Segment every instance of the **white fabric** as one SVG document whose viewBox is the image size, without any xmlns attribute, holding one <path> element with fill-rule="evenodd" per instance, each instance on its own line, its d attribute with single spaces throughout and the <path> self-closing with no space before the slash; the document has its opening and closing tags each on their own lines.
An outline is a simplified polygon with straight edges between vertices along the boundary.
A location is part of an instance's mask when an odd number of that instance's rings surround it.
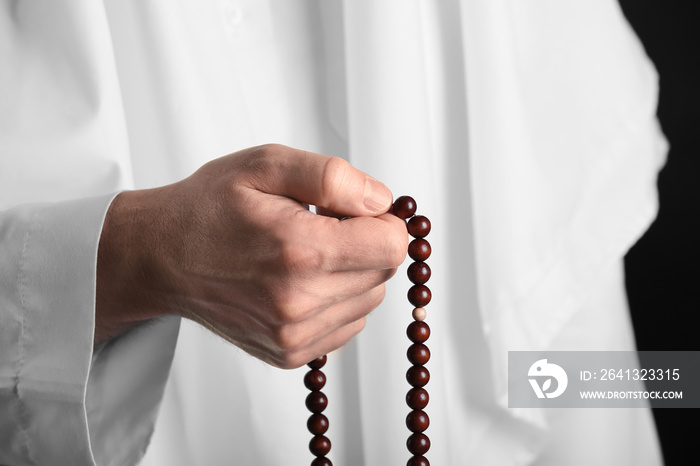
<svg viewBox="0 0 700 466">
<path fill-rule="evenodd" d="M 1 203 L 5 207 L 36 200 L 58 200 L 163 184 L 182 178 L 210 158 L 259 143 L 276 142 L 343 157 L 384 182 L 397 194 L 411 193 L 436 227 L 431 236 L 434 301 L 427 307 L 432 330 L 430 371 L 431 463 L 460 465 L 661 464 L 648 410 L 514 412 L 505 408 L 505 360 L 507 349 L 633 349 L 618 266 L 624 253 L 655 214 L 655 177 L 666 150 L 654 117 L 657 77 L 613 0 L 517 2 L 498 0 L 401 1 L 279 0 L 200 1 L 108 0 L 103 4 L 47 1 L 11 3 L 2 7 L 0 33 L 12 66 L 0 69 L 0 89 L 18 89 L 2 96 L 0 118 Z M 143 465 L 303 464 L 310 461 L 302 371 L 273 370 L 189 323 L 183 326 L 158 425 Z M 348 347 L 331 356 L 327 369 L 333 463 L 357 466 L 405 463 L 405 328 L 411 316 L 405 297 L 407 282 L 402 272 L 388 286 L 386 302 L 370 317 L 366 330 Z M 88 419 L 97 464 L 129 464 L 144 451 L 167 369 L 177 321 L 146 327 L 95 356 L 106 364 L 93 366 L 88 389 L 88 415 L 104 405 L 106 412 Z M 51 441 L 88 451 L 85 424 L 54 430 L 32 437 L 0 436 L 0 453 L 7 464 L 30 464 Z M 4 347 L 0 357 L 2 391 L 0 432 L 16 432 L 23 418 L 22 372 Z M 79 341 L 67 332 L 45 332 L 50 341 L 62 341 L 54 353 L 75 366 L 76 393 L 85 391 L 86 337 Z M 93 239 L 81 241 L 81 271 L 93 261 L 103 207 L 83 222 L 64 221 Z M 85 290 L 61 314 L 67 322 L 81 321 L 95 297 Z M 114 380 L 133 380 L 150 393 L 138 404 L 132 391 L 109 390 Z M 20 240 L 3 236 L 0 268 L 22 248 Z M 158 361 L 141 361 L 134 339 L 162 349 Z M 144 430 L 126 429 L 116 416 L 136 416 Z M 45 261 L 57 271 L 73 266 L 64 259 L 47 255 Z M 1 296 L 16 295 L 17 279 L 3 279 Z M 2 307 L 3 345 L 6 327 L 25 314 L 9 313 Z M 58 411 L 47 408 L 33 414 L 38 424 Z M 11 212 L 2 214 L 0 226 L 16 224 Z M 91 464 L 86 456 L 64 464 Z M 616 426 L 605 437 L 600 426 Z"/>
<path fill-rule="evenodd" d="M 110 199 L 104 199 L 51 205 L 27 205 L 3 212 L 0 218 L 0 269 L 2 324 L 0 328 L 0 405 L 0 464 L 47 464 L 57 457 L 70 463 L 85 464 L 90 461 L 84 400 L 92 350 L 94 309 L 87 298 L 94 297 L 94 268 L 99 228 L 81 228 L 92 223 L 99 224 Z M 43 436 L 59 425 L 63 427 L 65 435 Z M 25 462 L 27 455 L 33 463 Z M 62 342 L 69 335 L 71 340 Z"/>
<path fill-rule="evenodd" d="M 134 464 L 145 451 L 172 358 L 179 320 L 167 319 L 147 329 L 137 329 L 121 340 L 93 352 L 96 249 L 104 216 L 115 190 L 131 186 L 128 145 L 110 39 L 102 5 L 47 2 L 0 3 L 0 193 L 0 464 L 10 466 L 35 465 L 91 465 L 93 452 L 100 465 Z M 31 204 L 50 200 L 51 204 Z"/>
</svg>

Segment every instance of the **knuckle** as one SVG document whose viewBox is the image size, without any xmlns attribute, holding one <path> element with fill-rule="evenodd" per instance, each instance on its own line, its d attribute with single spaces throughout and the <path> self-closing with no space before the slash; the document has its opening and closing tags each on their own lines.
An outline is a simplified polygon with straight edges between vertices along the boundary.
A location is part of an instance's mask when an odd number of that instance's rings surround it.
<svg viewBox="0 0 700 466">
<path fill-rule="evenodd" d="M 282 353 L 281 356 L 283 360 L 288 358 L 294 352 L 304 347 L 304 342 L 302 337 L 299 333 L 298 329 L 291 325 L 280 325 L 275 330 L 273 334 L 273 342 Z"/>
<path fill-rule="evenodd" d="M 385 284 L 382 283 L 373 289 L 373 295 L 375 306 L 375 307 L 379 305 L 384 299 L 386 294 L 386 288 Z"/>
<path fill-rule="evenodd" d="M 289 147 L 281 144 L 273 143 L 268 143 L 255 147 L 254 151 L 264 156 L 273 158 L 278 157 L 291 149 Z"/>
<path fill-rule="evenodd" d="M 350 170 L 350 164 L 342 158 L 336 157 L 329 157 L 325 163 L 322 174 L 321 187 L 321 193 L 323 200 L 329 203 L 329 207 L 332 208 L 332 203 L 347 182 Z"/>
<path fill-rule="evenodd" d="M 242 169 L 254 175 L 267 176 L 275 170 L 277 165 L 276 161 L 284 152 L 290 149 L 285 146 L 273 143 L 271 144 L 266 144 L 254 147 L 240 155 L 240 162 L 242 165 Z"/>
<path fill-rule="evenodd" d="M 274 318 L 274 322 L 280 325 L 286 325 L 296 321 L 297 319 L 297 304 L 296 294 L 292 288 L 284 286 L 274 292 L 271 299 L 272 308 L 271 310 Z"/>
<path fill-rule="evenodd" d="M 343 340 L 337 342 L 337 346 L 339 347 L 343 345 L 363 331 L 365 327 L 367 319 L 364 315 L 346 325 L 343 330 L 345 334 Z"/>
<path fill-rule="evenodd" d="M 310 244 L 296 243 L 286 243 L 281 246 L 279 262 L 280 267 L 284 274 L 290 276 L 306 276 L 313 272 L 323 268 L 324 260 L 324 255 L 319 249 Z"/>
<path fill-rule="evenodd" d="M 353 323 L 354 327 L 354 332 L 353 336 L 357 335 L 358 334 L 363 331 L 366 325 L 366 317 L 362 317 Z M 383 293 L 382 296 L 383 298 Z"/>
<path fill-rule="evenodd" d="M 311 299 L 296 286 L 286 284 L 279 286 L 271 293 L 270 306 L 270 312 L 275 324 L 281 326 L 296 324 L 305 320 L 313 313 L 313 308 Z"/>
<path fill-rule="evenodd" d="M 370 296 L 368 300 L 368 305 L 367 314 L 368 314 L 375 309 L 381 304 L 385 297 L 386 292 L 386 288 L 384 284 L 381 284 L 370 290 Z"/>
</svg>

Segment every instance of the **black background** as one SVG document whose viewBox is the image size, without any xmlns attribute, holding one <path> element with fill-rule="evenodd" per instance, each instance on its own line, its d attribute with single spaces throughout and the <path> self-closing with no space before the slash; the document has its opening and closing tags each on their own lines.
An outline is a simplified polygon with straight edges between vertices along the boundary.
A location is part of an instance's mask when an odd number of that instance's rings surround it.
<svg viewBox="0 0 700 466">
<path fill-rule="evenodd" d="M 699 30 L 700 4 L 697 0 L 620 0 L 624 13 L 641 39 L 649 56 L 654 62 L 660 74 L 660 99 L 658 114 L 663 130 L 671 145 L 668 161 L 659 178 L 660 213 L 657 219 L 648 231 L 630 251 L 625 260 L 628 293 L 633 322 L 639 349 L 660 351 L 681 350 L 700 350 L 698 315 L 700 308 L 700 119 L 700 66 Z M 654 414 L 667 466 L 700 464 L 699 409 L 655 409 Z"/>
</svg>

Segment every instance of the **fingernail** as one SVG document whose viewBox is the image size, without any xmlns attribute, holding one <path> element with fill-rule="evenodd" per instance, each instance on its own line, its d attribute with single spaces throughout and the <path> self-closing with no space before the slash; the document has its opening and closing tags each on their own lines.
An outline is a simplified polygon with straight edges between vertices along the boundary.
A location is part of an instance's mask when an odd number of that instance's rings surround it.
<svg viewBox="0 0 700 466">
<path fill-rule="evenodd" d="M 366 179 L 364 193 L 364 206 L 371 212 L 380 212 L 385 211 L 390 207 L 392 200 L 392 195 L 389 189 L 382 183 L 373 178 L 368 176 Z"/>
</svg>

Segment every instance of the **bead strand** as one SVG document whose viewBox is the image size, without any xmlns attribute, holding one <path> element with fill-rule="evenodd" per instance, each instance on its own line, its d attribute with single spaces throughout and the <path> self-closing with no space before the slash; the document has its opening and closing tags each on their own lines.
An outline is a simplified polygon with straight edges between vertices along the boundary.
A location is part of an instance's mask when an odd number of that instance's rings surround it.
<svg viewBox="0 0 700 466">
<path fill-rule="evenodd" d="M 308 363 L 309 370 L 304 377 L 304 384 L 311 392 L 307 395 L 306 402 L 306 406 L 312 413 L 307 422 L 307 428 L 313 435 L 309 445 L 309 449 L 316 458 L 311 462 L 311 466 L 332 466 L 332 462 L 326 457 L 331 448 L 331 441 L 324 435 L 328 429 L 329 423 L 327 417 L 322 413 L 326 408 L 328 403 L 327 396 L 320 390 L 325 386 L 326 380 L 325 374 L 320 370 L 325 364 L 327 360 L 327 356 L 325 355 Z"/>
<path fill-rule="evenodd" d="M 423 432 L 429 427 L 430 421 L 428 415 L 423 410 L 429 402 L 428 392 L 423 388 L 430 380 L 430 372 L 423 366 L 430 360 L 430 351 L 424 343 L 430 337 L 430 329 L 425 320 L 427 314 L 425 308 L 432 298 L 431 290 L 424 284 L 430 279 L 431 273 L 430 267 L 425 262 L 432 252 L 429 242 L 424 239 L 430 231 L 431 227 L 430 221 L 423 215 L 415 215 L 416 203 L 409 195 L 397 198 L 393 206 L 393 213 L 404 220 L 408 219 L 407 226 L 408 233 L 414 238 L 409 244 L 408 255 L 415 261 L 408 267 L 407 274 L 413 285 L 408 291 L 407 298 L 414 307 L 412 314 L 414 321 L 410 323 L 407 329 L 407 335 L 412 343 L 407 352 L 407 358 L 412 365 L 406 373 L 407 382 L 412 386 L 406 396 L 406 402 L 411 411 L 406 418 L 406 425 L 411 433 L 407 441 L 407 448 L 413 456 L 407 461 L 407 466 L 430 466 L 429 460 L 425 456 L 430 447 L 430 440 Z"/>
<path fill-rule="evenodd" d="M 392 213 L 403 220 L 407 220 L 407 231 L 414 238 L 408 245 L 408 255 L 415 261 L 408 267 L 407 276 L 413 284 L 407 294 L 408 300 L 414 307 L 412 314 L 413 320 L 408 326 L 407 335 L 412 343 L 407 352 L 407 358 L 412 365 L 406 373 L 406 378 L 411 387 L 406 396 L 406 403 L 411 410 L 406 418 L 406 425 L 411 433 L 406 442 L 407 448 L 413 456 L 407 461 L 407 466 L 431 466 L 425 455 L 430 448 L 430 440 L 423 432 L 429 427 L 430 421 L 428 415 L 423 410 L 429 402 L 428 392 L 423 388 L 430 380 L 430 372 L 424 367 L 430 358 L 430 349 L 424 344 L 430 336 L 430 326 L 424 321 L 427 315 L 425 307 L 432 299 L 431 290 L 424 284 L 431 278 L 431 270 L 426 262 L 432 251 L 429 243 L 425 238 L 431 230 L 430 221 L 424 216 L 416 214 L 416 202 L 410 196 L 400 196 L 393 204 Z M 311 391 L 306 399 L 306 406 L 312 413 L 307 422 L 307 428 L 313 435 L 309 445 L 310 451 L 316 458 L 311 462 L 311 466 L 332 466 L 332 462 L 326 457 L 331 448 L 331 442 L 325 435 L 330 423 L 322 412 L 327 408 L 328 399 L 321 390 L 326 382 L 325 374 L 320 370 L 328 359 L 325 355 L 308 363 L 309 370 L 304 377 L 305 386 Z"/>
</svg>

